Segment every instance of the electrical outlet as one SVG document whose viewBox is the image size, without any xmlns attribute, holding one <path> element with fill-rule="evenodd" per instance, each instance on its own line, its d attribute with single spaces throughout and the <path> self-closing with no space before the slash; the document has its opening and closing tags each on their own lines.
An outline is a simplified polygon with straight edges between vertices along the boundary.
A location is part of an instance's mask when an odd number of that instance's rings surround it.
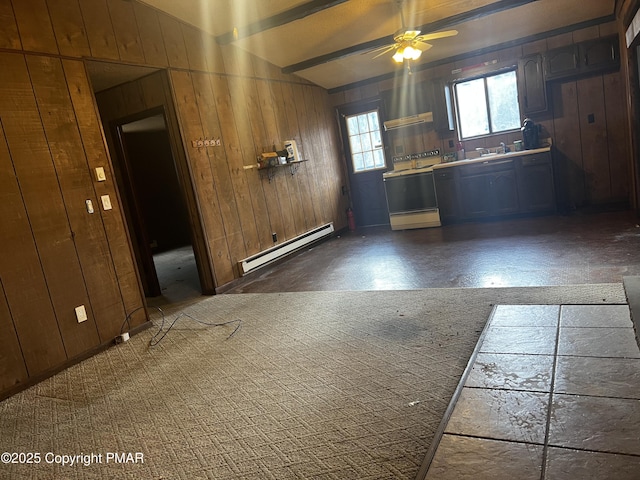
<svg viewBox="0 0 640 480">
<path fill-rule="evenodd" d="M 275 233 L 272 233 L 272 239 L 274 243 L 277 242 L 277 233 L 273 232 Z"/>
<path fill-rule="evenodd" d="M 77 319 L 78 323 L 82 323 L 88 319 L 86 312 L 85 305 L 81 305 L 75 308 L 75 312 Z"/>
</svg>

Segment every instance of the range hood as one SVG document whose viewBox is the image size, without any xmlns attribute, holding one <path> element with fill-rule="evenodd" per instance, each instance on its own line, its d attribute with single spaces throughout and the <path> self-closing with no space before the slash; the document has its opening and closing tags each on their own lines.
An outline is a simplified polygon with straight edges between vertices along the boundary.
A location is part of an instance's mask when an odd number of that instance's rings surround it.
<svg viewBox="0 0 640 480">
<path fill-rule="evenodd" d="M 386 131 L 393 130 L 406 127 L 425 123 L 429 123 L 433 122 L 433 116 L 432 112 L 427 112 L 418 114 L 390 120 L 384 122 L 383 124 Z"/>
</svg>

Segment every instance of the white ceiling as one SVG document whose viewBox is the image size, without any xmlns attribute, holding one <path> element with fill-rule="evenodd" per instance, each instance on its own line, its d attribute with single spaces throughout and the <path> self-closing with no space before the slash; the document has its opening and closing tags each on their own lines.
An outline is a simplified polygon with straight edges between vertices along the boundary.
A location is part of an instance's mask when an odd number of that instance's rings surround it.
<svg viewBox="0 0 640 480">
<path fill-rule="evenodd" d="M 446 28 L 459 30 L 458 36 L 431 41 L 434 47 L 424 53 L 419 63 L 430 63 L 578 24 L 613 15 L 615 11 L 615 0 L 537 0 L 524 4 L 525 0 L 406 0 L 403 9 L 407 26 L 426 25 L 446 20 Z M 338 0 L 336 5 L 307 16 L 235 41 L 233 44 L 279 67 L 285 67 L 373 40 L 386 38 L 391 44 L 393 34 L 402 27 L 397 0 Z M 166 12 L 215 36 L 227 34 L 237 27 L 239 32 L 250 24 L 316 1 L 302 0 L 141 0 L 146 4 Z M 399 68 L 391 59 L 391 54 L 375 59 L 374 54 L 360 51 L 351 55 L 295 72 L 300 76 L 328 89 L 334 88 L 390 73 Z M 520 5 L 474 19 L 461 22 L 450 21 L 451 17 L 468 15 L 473 10 L 503 7 L 516 4 Z"/>
</svg>

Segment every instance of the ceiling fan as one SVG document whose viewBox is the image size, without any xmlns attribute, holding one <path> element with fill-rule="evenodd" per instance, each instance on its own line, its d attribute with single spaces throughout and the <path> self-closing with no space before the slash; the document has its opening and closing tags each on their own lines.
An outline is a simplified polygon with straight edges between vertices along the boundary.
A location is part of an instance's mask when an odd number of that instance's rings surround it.
<svg viewBox="0 0 640 480">
<path fill-rule="evenodd" d="M 422 35 L 420 30 L 405 27 L 405 21 L 402 7 L 405 0 L 398 0 L 397 2 L 401 18 L 402 28 L 394 34 L 393 39 L 395 43 L 383 46 L 373 50 L 373 52 L 380 52 L 372 58 L 377 58 L 394 50 L 396 50 L 392 57 L 395 62 L 400 63 L 414 61 L 420 58 L 422 53 L 433 47 L 425 41 L 454 36 L 458 34 L 458 30 L 451 30 L 431 33 Z"/>
</svg>

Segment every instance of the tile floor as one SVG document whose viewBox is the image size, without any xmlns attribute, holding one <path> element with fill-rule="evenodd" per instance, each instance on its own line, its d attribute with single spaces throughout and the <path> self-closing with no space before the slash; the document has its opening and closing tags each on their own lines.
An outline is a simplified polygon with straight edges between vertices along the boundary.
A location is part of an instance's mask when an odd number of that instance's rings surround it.
<svg viewBox="0 0 640 480">
<path fill-rule="evenodd" d="M 426 458 L 426 480 L 512 480 L 565 480 L 588 479 L 640 480 L 640 351 L 636 342 L 628 305 L 520 305 L 515 306 L 498 306 L 494 309 L 451 406 L 452 411 L 440 438 L 434 440 L 435 453 Z"/>
</svg>

